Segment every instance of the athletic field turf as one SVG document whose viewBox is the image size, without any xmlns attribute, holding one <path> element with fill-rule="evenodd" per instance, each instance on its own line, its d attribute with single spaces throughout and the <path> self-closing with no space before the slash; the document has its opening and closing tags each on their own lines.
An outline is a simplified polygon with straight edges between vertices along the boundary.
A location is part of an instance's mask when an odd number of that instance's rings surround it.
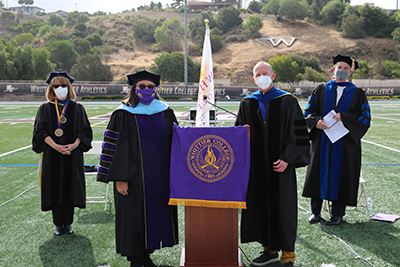
<svg viewBox="0 0 400 267">
<path fill-rule="evenodd" d="M 85 210 L 76 209 L 73 227 L 75 234 L 71 235 L 55 236 L 51 212 L 42 212 L 40 208 L 40 192 L 37 186 L 37 170 L 38 156 L 30 149 L 34 118 L 40 103 L 0 103 L 0 266 L 20 267 L 33 266 L 110 266 L 117 267 L 130 265 L 126 259 L 115 253 L 114 225 L 114 211 L 113 203 L 104 211 L 104 204 L 88 204 Z M 400 219 L 392 223 L 371 220 L 367 217 L 365 207 L 348 208 L 343 222 L 338 226 L 326 226 L 327 232 L 322 225 L 312 225 L 307 222 L 309 215 L 309 200 L 301 197 L 305 174 L 305 167 L 297 170 L 299 202 L 298 217 L 298 233 L 296 243 L 296 266 L 388 266 L 400 266 Z M 373 117 L 372 126 L 362 141 L 363 149 L 363 176 L 366 181 L 366 192 L 373 202 L 373 214 L 379 213 L 400 215 L 400 101 L 377 101 L 370 103 Z M 118 106 L 118 102 L 83 102 L 94 130 L 94 141 L 101 141 L 103 132 L 108 122 L 108 115 Z M 179 207 L 180 244 L 172 248 L 167 248 L 156 251 L 151 257 L 158 266 L 179 266 L 181 251 L 184 246 L 184 207 Z M 175 110 L 181 126 L 190 126 L 187 111 L 196 106 L 196 102 L 170 102 L 171 107 Z M 250 266 L 249 260 L 256 258 L 262 249 L 258 243 L 240 244 L 244 266 Z M 95 175 L 87 175 L 87 196 L 103 196 L 105 192 L 105 185 L 95 181 Z M 233 125 L 233 117 L 218 110 L 218 126 Z M 233 112 L 237 112 L 239 102 L 221 102 L 217 103 Z M 85 154 L 85 163 L 92 165 L 98 164 L 98 154 Z M 324 210 L 321 216 L 325 219 L 329 218 L 328 210 Z M 112 185 L 110 185 L 111 199 L 113 198 Z M 281 266 L 279 262 L 268 266 Z M 301 106 L 305 107 L 305 102 L 301 102 Z"/>
</svg>

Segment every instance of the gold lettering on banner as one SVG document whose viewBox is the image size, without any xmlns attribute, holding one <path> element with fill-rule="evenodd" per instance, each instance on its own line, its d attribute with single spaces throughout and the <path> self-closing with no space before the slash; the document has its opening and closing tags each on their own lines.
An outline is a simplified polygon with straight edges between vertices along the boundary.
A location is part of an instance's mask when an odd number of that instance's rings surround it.
<svg viewBox="0 0 400 267">
<path fill-rule="evenodd" d="M 219 136 L 213 135 L 203 135 L 193 142 L 188 151 L 187 158 L 187 164 L 190 171 L 194 176 L 203 181 L 211 183 L 224 179 L 231 171 L 234 163 L 234 154 L 230 144 L 226 140 Z"/>
</svg>

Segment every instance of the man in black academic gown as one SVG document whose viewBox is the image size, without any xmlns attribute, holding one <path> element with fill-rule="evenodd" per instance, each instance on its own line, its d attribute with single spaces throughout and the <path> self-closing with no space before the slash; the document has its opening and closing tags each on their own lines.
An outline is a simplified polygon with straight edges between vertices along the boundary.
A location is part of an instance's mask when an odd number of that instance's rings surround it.
<svg viewBox="0 0 400 267">
<path fill-rule="evenodd" d="M 259 87 L 258 91 L 242 99 L 235 125 L 250 125 L 251 162 L 250 175 L 246 200 L 247 209 L 242 210 L 241 227 L 241 242 L 246 243 L 255 241 L 261 243 L 264 248 L 261 256 L 253 260 L 252 264 L 256 266 L 262 266 L 279 260 L 278 250 L 282 250 L 281 263 L 285 266 L 293 266 L 295 259 L 295 243 L 297 228 L 297 186 L 295 168 L 307 165 L 309 161 L 309 137 L 302 111 L 295 97 L 288 93 L 273 86 L 273 81 L 276 75 L 269 64 L 265 62 L 260 62 L 255 65 L 253 80 Z"/>
<path fill-rule="evenodd" d="M 320 214 L 323 199 L 332 201 L 332 212 L 331 217 L 325 224 L 332 225 L 338 225 L 345 214 L 346 205 L 357 206 L 357 198 L 361 165 L 361 139 L 367 131 L 370 126 L 371 117 L 369 104 L 363 90 L 347 80 L 359 64 L 348 56 L 337 55 L 333 60 L 334 79 L 326 83 L 317 86 L 310 97 L 304 113 L 312 142 L 311 153 L 311 163 L 308 167 L 304 188 L 303 196 L 311 198 L 312 215 L 309 219 L 309 223 L 318 223 L 321 218 Z M 344 127 L 349 131 L 345 136 L 332 143 L 324 131 L 328 127 L 323 117 L 333 110 L 336 114 L 332 118 L 339 123 L 343 123 Z"/>
<path fill-rule="evenodd" d="M 116 215 L 116 245 L 117 253 L 127 257 L 132 266 L 139 267 L 143 266 L 147 267 L 156 266 L 150 259 L 150 255 L 156 248 L 173 246 L 178 243 L 177 206 L 169 206 L 169 170 L 173 123 L 177 121 L 172 109 L 164 102 L 160 101 L 155 89 L 160 83 L 160 76 L 146 71 L 140 71 L 133 74 L 128 75 L 128 82 L 132 87 L 127 99 L 112 113 L 110 121 L 104 134 L 104 139 L 98 172 L 98 181 L 107 182 L 114 181 L 114 192 Z"/>
</svg>

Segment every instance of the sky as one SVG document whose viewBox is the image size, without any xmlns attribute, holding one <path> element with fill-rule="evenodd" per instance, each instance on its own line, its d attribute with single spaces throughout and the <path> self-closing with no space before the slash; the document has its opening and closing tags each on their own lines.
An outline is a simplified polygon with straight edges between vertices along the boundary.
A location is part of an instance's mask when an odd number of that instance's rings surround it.
<svg viewBox="0 0 400 267">
<path fill-rule="evenodd" d="M 77 10 L 81 12 L 86 11 L 91 14 L 97 11 L 102 11 L 108 13 L 119 13 L 128 9 L 136 8 L 142 5 L 149 5 L 152 1 L 156 3 L 161 2 L 163 6 L 172 4 L 175 0 L 83 0 L 34 0 L 33 6 L 44 8 L 46 13 L 61 10 L 69 12 Z M 375 0 L 371 1 L 355 0 L 351 0 L 351 5 L 362 5 L 367 2 L 374 3 L 375 6 L 387 9 L 396 9 L 396 4 L 398 0 Z M 20 6 L 17 0 L 1 0 L 6 7 Z M 243 0 L 246 5 L 252 0 Z M 211 0 L 201 0 L 204 1 L 211 2 Z"/>
</svg>

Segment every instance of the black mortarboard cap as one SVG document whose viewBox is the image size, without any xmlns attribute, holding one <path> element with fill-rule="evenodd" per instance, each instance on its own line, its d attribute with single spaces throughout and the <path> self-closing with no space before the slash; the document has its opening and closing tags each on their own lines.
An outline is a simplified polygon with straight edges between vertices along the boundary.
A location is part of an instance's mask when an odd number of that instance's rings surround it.
<svg viewBox="0 0 400 267">
<path fill-rule="evenodd" d="M 161 77 L 160 75 L 151 72 L 145 71 L 147 70 L 143 70 L 141 71 L 140 71 L 127 75 L 128 81 L 126 82 L 130 85 L 133 85 L 142 80 L 147 80 L 152 82 L 157 86 L 159 86 Z"/>
<path fill-rule="evenodd" d="M 352 58 L 347 56 L 338 55 L 334 57 L 333 58 L 333 62 L 334 66 L 337 62 L 344 62 L 348 64 L 352 69 L 353 67 L 353 61 L 354 63 L 354 70 L 359 69 L 358 62 L 353 59 Z"/>
<path fill-rule="evenodd" d="M 73 83 L 75 79 L 69 75 L 66 71 L 62 71 L 60 72 L 51 72 L 48 78 L 45 82 L 48 84 L 50 84 L 51 80 L 55 77 L 60 76 L 62 76 L 67 77 L 71 84 Z"/>
</svg>

